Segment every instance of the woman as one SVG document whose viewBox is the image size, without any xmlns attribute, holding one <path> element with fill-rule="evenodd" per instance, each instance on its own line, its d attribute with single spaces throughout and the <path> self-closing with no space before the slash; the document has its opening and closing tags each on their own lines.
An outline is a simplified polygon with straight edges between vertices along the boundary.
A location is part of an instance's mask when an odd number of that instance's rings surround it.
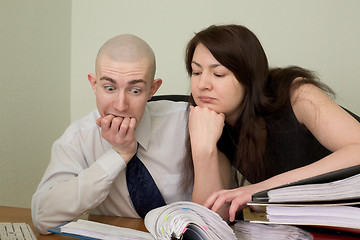
<svg viewBox="0 0 360 240">
<path fill-rule="evenodd" d="M 194 174 L 194 189 L 193 200 L 217 211 L 226 203 L 230 203 L 229 213 L 230 221 L 234 221 L 236 212 L 244 207 L 254 193 L 277 186 L 342 168 L 360 164 L 360 124 L 355 118 L 329 98 L 327 94 L 333 94 L 332 90 L 318 81 L 311 71 L 295 66 L 285 68 L 269 69 L 267 58 L 257 37 L 245 27 L 237 25 L 225 25 L 221 26 L 212 26 L 196 34 L 188 44 L 186 52 L 186 66 L 191 79 L 191 103 L 189 121 L 189 128 Z M 224 189 L 229 186 L 230 164 L 225 164 L 229 161 L 243 175 L 242 183 L 246 180 L 253 184 L 229 190 Z"/>
</svg>

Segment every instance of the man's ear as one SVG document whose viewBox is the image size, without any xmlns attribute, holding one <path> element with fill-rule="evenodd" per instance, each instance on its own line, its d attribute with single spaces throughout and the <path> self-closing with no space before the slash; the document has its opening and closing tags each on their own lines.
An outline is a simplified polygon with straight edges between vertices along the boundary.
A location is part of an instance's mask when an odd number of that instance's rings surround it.
<svg viewBox="0 0 360 240">
<path fill-rule="evenodd" d="M 90 83 L 95 94 L 96 94 L 96 86 L 97 82 L 96 77 L 94 74 L 90 73 L 89 75 L 88 73 L 88 79 Z"/>
<path fill-rule="evenodd" d="M 151 98 L 157 91 L 160 87 L 162 83 L 162 79 L 158 78 L 159 79 L 154 79 L 150 90 L 150 93 L 148 99 L 149 101 Z"/>
</svg>

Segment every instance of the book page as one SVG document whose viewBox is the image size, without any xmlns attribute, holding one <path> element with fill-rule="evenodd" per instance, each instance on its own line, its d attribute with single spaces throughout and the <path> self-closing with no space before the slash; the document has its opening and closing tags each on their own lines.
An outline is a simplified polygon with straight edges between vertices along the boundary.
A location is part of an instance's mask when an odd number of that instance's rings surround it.
<svg viewBox="0 0 360 240">
<path fill-rule="evenodd" d="M 155 228 L 157 220 L 158 219 L 160 214 L 163 210 L 163 207 L 158 208 L 154 209 L 147 213 L 144 219 L 144 222 L 145 226 L 147 229 L 152 235 L 152 236 L 156 236 L 156 232 Z"/>
<path fill-rule="evenodd" d="M 317 225 L 332 226 L 354 228 L 360 229 L 360 208 L 356 207 L 344 206 L 324 206 L 294 207 L 272 206 L 268 206 L 266 211 L 268 220 L 275 223 L 281 223 L 311 225 Z"/>
<path fill-rule="evenodd" d="M 236 240 L 236 237 L 233 231 L 225 221 L 216 213 L 205 207 L 195 203 L 186 201 L 184 202 L 176 202 L 150 211 L 145 218 L 145 225 L 147 228 L 153 235 L 157 239 L 162 239 L 167 240 L 173 238 L 171 237 L 178 238 L 184 237 L 188 234 L 199 239 L 210 240 L 220 240 L 224 239 L 231 240 Z M 190 231 L 187 234 L 186 231 Z"/>
<path fill-rule="evenodd" d="M 280 188 L 268 191 L 269 202 L 294 202 L 317 201 L 332 201 L 337 200 L 360 199 L 360 187 L 357 186 L 360 181 L 360 174 L 356 174 L 356 175 L 340 180 L 332 182 L 319 184 L 310 184 L 294 186 Z M 301 194 L 298 193 L 301 192 Z"/>
<path fill-rule="evenodd" d="M 149 233 L 128 228 L 119 227 L 111 225 L 79 219 L 79 220 L 75 222 L 71 222 L 62 226 L 60 231 L 63 233 L 73 234 L 97 239 L 116 240 L 116 239 L 121 240 L 154 240 L 155 238 Z"/>
<path fill-rule="evenodd" d="M 297 240 L 311 240 L 313 239 L 312 235 L 308 232 L 304 230 L 294 226 L 284 225 L 269 225 L 257 223 L 252 223 L 243 221 L 239 221 L 234 225 L 236 235 L 238 240 L 260 239 L 273 240 L 285 239 L 292 240 L 290 239 Z"/>
</svg>

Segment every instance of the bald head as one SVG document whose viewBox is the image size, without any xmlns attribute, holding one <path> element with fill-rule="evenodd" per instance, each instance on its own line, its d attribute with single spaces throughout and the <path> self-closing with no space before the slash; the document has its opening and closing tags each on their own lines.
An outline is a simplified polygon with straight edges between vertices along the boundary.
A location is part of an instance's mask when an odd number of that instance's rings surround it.
<svg viewBox="0 0 360 240">
<path fill-rule="evenodd" d="M 97 56 L 96 61 L 96 69 L 102 57 L 107 57 L 114 61 L 119 62 L 134 62 L 142 60 L 146 60 L 149 61 L 150 68 L 149 70 L 153 79 L 155 75 L 156 65 L 155 57 L 154 53 L 149 45 L 145 41 L 138 37 L 130 34 L 123 34 L 114 37 L 107 41 L 100 49 Z"/>
</svg>

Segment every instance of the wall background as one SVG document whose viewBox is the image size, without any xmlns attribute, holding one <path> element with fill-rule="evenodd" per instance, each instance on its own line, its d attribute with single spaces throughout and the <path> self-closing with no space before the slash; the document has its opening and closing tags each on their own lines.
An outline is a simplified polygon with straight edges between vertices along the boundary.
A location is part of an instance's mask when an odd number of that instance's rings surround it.
<svg viewBox="0 0 360 240">
<path fill-rule="evenodd" d="M 0 120 L 0 205 L 24 207 L 30 207 L 31 198 L 49 162 L 51 145 L 70 122 L 70 53 L 71 41 L 70 37 L 71 17 L 71 2 L 67 0 L 55 1 L 42 0 L 32 1 L 10 0 L 0 0 Z"/>
<path fill-rule="evenodd" d="M 120 33 L 133 33 L 145 39 L 153 48 L 157 56 L 157 77 L 163 78 L 163 84 L 157 94 L 189 94 L 189 80 L 186 73 L 183 59 L 185 46 L 194 33 L 212 24 L 227 24 L 232 23 L 245 25 L 256 34 L 262 43 L 271 66 L 299 65 L 316 71 L 322 80 L 337 92 L 337 102 L 360 115 L 360 71 L 360 49 L 358 45 L 360 38 L 359 21 L 360 0 L 320 0 L 316 1 L 308 0 L 299 1 L 291 0 L 235 0 L 217 1 L 213 0 L 181 1 L 157 0 L 105 0 L 101 1 L 89 0 L 41 0 L 29 2 L 18 0 L 0 0 L 0 71 L 1 75 L 0 102 L 0 111 L 2 123 L 0 127 L 0 191 L 8 194 L 0 194 L 0 205 L 30 207 L 31 198 L 49 162 L 51 143 L 60 136 L 69 123 L 83 116 L 95 107 L 95 99 L 87 78 L 87 74 L 94 71 L 94 62 L 98 49 L 106 40 Z"/>
<path fill-rule="evenodd" d="M 228 0 L 224 1 L 208 0 L 186 1 L 148 0 L 114 0 L 96 1 L 78 0 L 72 2 L 71 65 L 71 120 L 78 119 L 95 107 L 94 97 L 86 77 L 89 72 L 94 72 L 94 60 L 100 46 L 111 37 L 121 33 L 130 33 L 137 34 L 149 43 L 156 53 L 158 66 L 157 76 L 162 78 L 164 82 L 157 94 L 172 93 L 188 93 L 189 81 L 185 71 L 184 60 L 184 53 L 185 45 L 196 32 L 212 24 L 224 24 L 233 23 L 245 25 L 256 34 L 262 43 L 271 66 L 299 65 L 316 71 L 324 82 L 331 86 L 338 93 L 337 102 L 360 114 L 360 96 L 358 92 L 360 88 L 360 48 L 358 44 L 360 40 L 360 31 L 358 26 L 360 19 L 358 12 L 360 8 L 360 2 L 356 0 L 341 1 L 337 0 L 320 0 L 316 1 L 308 0 L 299 1 L 293 0 Z"/>
</svg>

